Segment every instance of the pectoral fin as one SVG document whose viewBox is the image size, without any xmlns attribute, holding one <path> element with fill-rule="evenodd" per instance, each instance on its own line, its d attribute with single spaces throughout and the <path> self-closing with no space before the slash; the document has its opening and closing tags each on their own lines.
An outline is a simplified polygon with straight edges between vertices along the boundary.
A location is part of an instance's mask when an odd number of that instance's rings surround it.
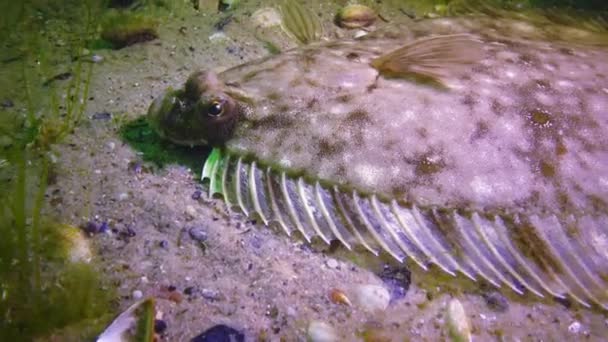
<svg viewBox="0 0 608 342">
<path fill-rule="evenodd" d="M 460 73 L 483 58 L 482 42 L 473 36 L 466 34 L 455 34 L 430 37 L 417 40 L 402 47 L 372 60 L 371 66 L 378 70 L 381 76 L 393 78 L 398 77 L 440 83 L 445 79 Z"/>
</svg>

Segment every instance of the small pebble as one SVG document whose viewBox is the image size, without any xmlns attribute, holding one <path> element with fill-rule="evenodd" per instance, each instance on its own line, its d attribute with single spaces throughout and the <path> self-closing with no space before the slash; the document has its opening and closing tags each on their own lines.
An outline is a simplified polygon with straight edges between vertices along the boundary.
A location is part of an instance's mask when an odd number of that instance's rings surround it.
<svg viewBox="0 0 608 342">
<path fill-rule="evenodd" d="M 493 292 L 485 293 L 482 295 L 485 300 L 488 307 L 492 310 L 498 312 L 506 312 L 509 307 L 509 303 L 507 299 L 500 293 L 496 291 L 491 291 Z"/>
<path fill-rule="evenodd" d="M 222 31 L 218 31 L 209 36 L 209 40 L 212 42 L 217 42 L 221 41 L 228 40 L 228 36 L 223 32 Z"/>
<path fill-rule="evenodd" d="M 163 320 L 156 319 L 154 323 L 154 329 L 155 333 L 160 334 L 161 334 L 166 331 L 167 327 L 167 323 Z"/>
<path fill-rule="evenodd" d="M 134 290 L 132 293 L 132 298 L 136 300 L 140 299 L 144 296 L 143 295 L 142 291 L 138 290 Z"/>
<path fill-rule="evenodd" d="M 196 218 L 197 214 L 197 212 L 195 208 L 191 205 L 187 205 L 185 209 L 186 218 L 189 220 Z"/>
<path fill-rule="evenodd" d="M 576 321 L 573 321 L 568 327 L 568 331 L 573 334 L 577 334 L 580 333 L 581 327 L 581 326 L 580 322 Z"/>
<path fill-rule="evenodd" d="M 112 114 L 109 112 L 97 112 L 93 114 L 91 118 L 94 120 L 109 120 L 112 118 Z"/>
<path fill-rule="evenodd" d="M 197 190 L 195 191 L 194 191 L 192 195 L 191 194 L 191 198 L 194 200 L 197 200 L 201 198 L 202 194 L 202 191 L 201 190 Z"/>
<path fill-rule="evenodd" d="M 327 267 L 331 269 L 337 269 L 339 266 L 339 264 L 335 259 L 331 258 L 326 261 L 326 263 Z"/>
<path fill-rule="evenodd" d="M 277 26 L 281 25 L 282 20 L 281 15 L 277 9 L 270 7 L 262 8 L 255 11 L 251 16 L 252 21 L 258 26 L 265 28 L 270 27 Z"/>
<path fill-rule="evenodd" d="M 14 104 L 12 100 L 8 99 L 4 100 L 0 105 L 3 108 L 10 108 L 14 107 Z"/>
<path fill-rule="evenodd" d="M 136 235 L 136 234 L 135 230 L 131 227 L 127 227 L 124 232 L 123 234 L 127 237 L 135 237 Z"/>
<path fill-rule="evenodd" d="M 208 289 L 207 290 L 206 288 L 201 290 L 201 295 L 202 297 L 211 301 L 216 301 L 222 298 L 219 292 L 214 290 Z"/>
<path fill-rule="evenodd" d="M 89 234 L 97 234 L 99 231 L 99 226 L 93 221 L 88 221 L 85 225 L 84 227 L 84 231 Z"/>
<path fill-rule="evenodd" d="M 185 295 L 191 296 L 197 292 L 197 288 L 193 286 L 188 286 L 190 287 L 186 287 L 183 292 L 184 292 Z"/>
<path fill-rule="evenodd" d="M 243 342 L 245 339 L 244 334 L 231 327 L 221 324 L 212 327 L 192 339 L 191 342 Z"/>
<path fill-rule="evenodd" d="M 320 321 L 311 321 L 308 327 L 307 331 L 309 340 L 313 342 L 329 342 L 338 341 L 337 333 L 334 328 L 330 325 L 324 322 Z"/>
<path fill-rule="evenodd" d="M 207 234 L 202 228 L 198 227 L 193 227 L 189 229 L 189 234 L 192 239 L 199 242 L 203 242 L 207 240 Z"/>
<path fill-rule="evenodd" d="M 166 240 L 161 240 L 159 243 L 159 247 L 164 248 L 162 249 L 167 249 L 168 247 L 168 241 Z"/>
<path fill-rule="evenodd" d="M 98 63 L 102 62 L 104 58 L 103 57 L 103 56 L 97 54 L 93 54 L 91 57 L 91 61 L 94 63 Z"/>
<path fill-rule="evenodd" d="M 120 201 L 124 201 L 128 199 L 129 197 L 129 195 L 128 194 L 123 192 L 123 193 L 118 194 L 117 199 Z"/>
<path fill-rule="evenodd" d="M 109 227 L 108 223 L 105 221 L 100 224 L 98 228 L 98 233 L 105 233 L 109 231 L 110 230 Z"/>
<path fill-rule="evenodd" d="M 113 142 L 108 142 L 106 146 L 107 146 L 107 148 L 111 151 L 115 149 L 116 144 Z"/>
<path fill-rule="evenodd" d="M 409 289 L 411 282 L 411 273 L 407 267 L 403 266 L 396 267 L 392 267 L 388 265 L 385 265 L 382 272 L 378 275 L 383 281 L 388 288 L 390 292 L 392 301 L 401 299 L 405 297 Z"/>
<path fill-rule="evenodd" d="M 369 312 L 381 311 L 385 310 L 388 306 L 390 301 L 390 293 L 385 287 L 377 285 L 359 285 L 355 290 L 355 300 L 358 305 L 365 310 Z"/>
<path fill-rule="evenodd" d="M 448 304 L 447 311 L 447 318 L 446 323 L 449 336 L 451 337 L 453 341 L 471 341 L 471 328 L 470 323 L 464 308 L 459 300 L 453 297 Z"/>
</svg>

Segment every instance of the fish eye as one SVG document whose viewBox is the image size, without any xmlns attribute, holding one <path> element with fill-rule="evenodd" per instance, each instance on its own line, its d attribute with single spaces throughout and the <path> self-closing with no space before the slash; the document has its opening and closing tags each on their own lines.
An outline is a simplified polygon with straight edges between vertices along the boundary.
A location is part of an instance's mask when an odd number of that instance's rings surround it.
<svg viewBox="0 0 608 342">
<path fill-rule="evenodd" d="M 223 112 L 224 110 L 222 102 L 215 100 L 216 101 L 212 101 L 208 108 L 207 112 L 209 116 L 215 117 L 220 116 Z"/>
</svg>

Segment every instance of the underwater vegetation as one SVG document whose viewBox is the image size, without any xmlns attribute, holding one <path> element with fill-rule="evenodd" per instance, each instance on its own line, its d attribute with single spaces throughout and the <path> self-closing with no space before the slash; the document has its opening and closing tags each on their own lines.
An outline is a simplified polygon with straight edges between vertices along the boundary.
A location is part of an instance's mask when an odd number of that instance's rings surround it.
<svg viewBox="0 0 608 342">
<path fill-rule="evenodd" d="M 128 11 L 111 11 L 105 14 L 102 26 L 101 38 L 110 43 L 113 48 L 118 49 L 138 43 L 152 40 L 158 38 L 157 28 L 159 24 L 157 20 L 142 14 L 135 14 Z"/>
<path fill-rule="evenodd" d="M 26 1 L 22 2 L 3 2 L 0 6 L 2 13 L 10 13 L 0 29 L 5 38 L 4 44 L 1 88 L 3 97 L 10 98 L 2 108 L 0 127 L 0 185 L 5 191 L 0 192 L 0 269 L 0 341 L 43 339 L 52 335 L 81 339 L 90 338 L 100 331 L 112 313 L 112 289 L 104 285 L 94 265 L 90 263 L 90 251 L 80 229 L 53 216 L 47 209 L 45 195 L 49 183 L 53 182 L 58 152 L 56 148 L 80 123 L 86 108 L 93 64 L 80 57 L 86 54 L 84 46 L 95 37 L 99 4 L 94 1 L 66 1 L 59 4 L 48 4 L 44 1 Z M 69 64 L 69 72 L 58 68 Z"/>
<path fill-rule="evenodd" d="M 203 147 L 199 146 L 190 148 L 173 144 L 161 139 L 149 124 L 146 119 L 142 117 L 127 123 L 121 127 L 120 134 L 124 141 L 128 143 L 136 150 L 142 152 L 143 161 L 151 163 L 156 166 L 161 168 L 170 164 L 177 164 L 189 167 L 194 172 L 199 172 L 202 166 L 201 161 L 208 156 L 211 150 L 209 147 Z"/>
</svg>

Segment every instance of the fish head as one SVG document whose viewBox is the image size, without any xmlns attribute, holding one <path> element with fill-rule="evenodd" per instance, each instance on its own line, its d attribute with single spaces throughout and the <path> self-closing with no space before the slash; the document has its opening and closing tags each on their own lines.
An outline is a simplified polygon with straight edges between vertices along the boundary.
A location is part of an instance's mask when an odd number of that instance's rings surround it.
<svg viewBox="0 0 608 342">
<path fill-rule="evenodd" d="M 155 99 L 148 110 L 147 118 L 150 124 L 161 137 L 177 144 L 190 146 L 201 145 L 220 145 L 232 137 L 237 123 L 242 116 L 245 108 L 240 102 L 231 95 L 231 88 L 219 81 L 216 74 L 210 71 L 196 71 L 189 77 L 183 89 L 176 90 L 169 88 L 160 96 Z"/>
</svg>

